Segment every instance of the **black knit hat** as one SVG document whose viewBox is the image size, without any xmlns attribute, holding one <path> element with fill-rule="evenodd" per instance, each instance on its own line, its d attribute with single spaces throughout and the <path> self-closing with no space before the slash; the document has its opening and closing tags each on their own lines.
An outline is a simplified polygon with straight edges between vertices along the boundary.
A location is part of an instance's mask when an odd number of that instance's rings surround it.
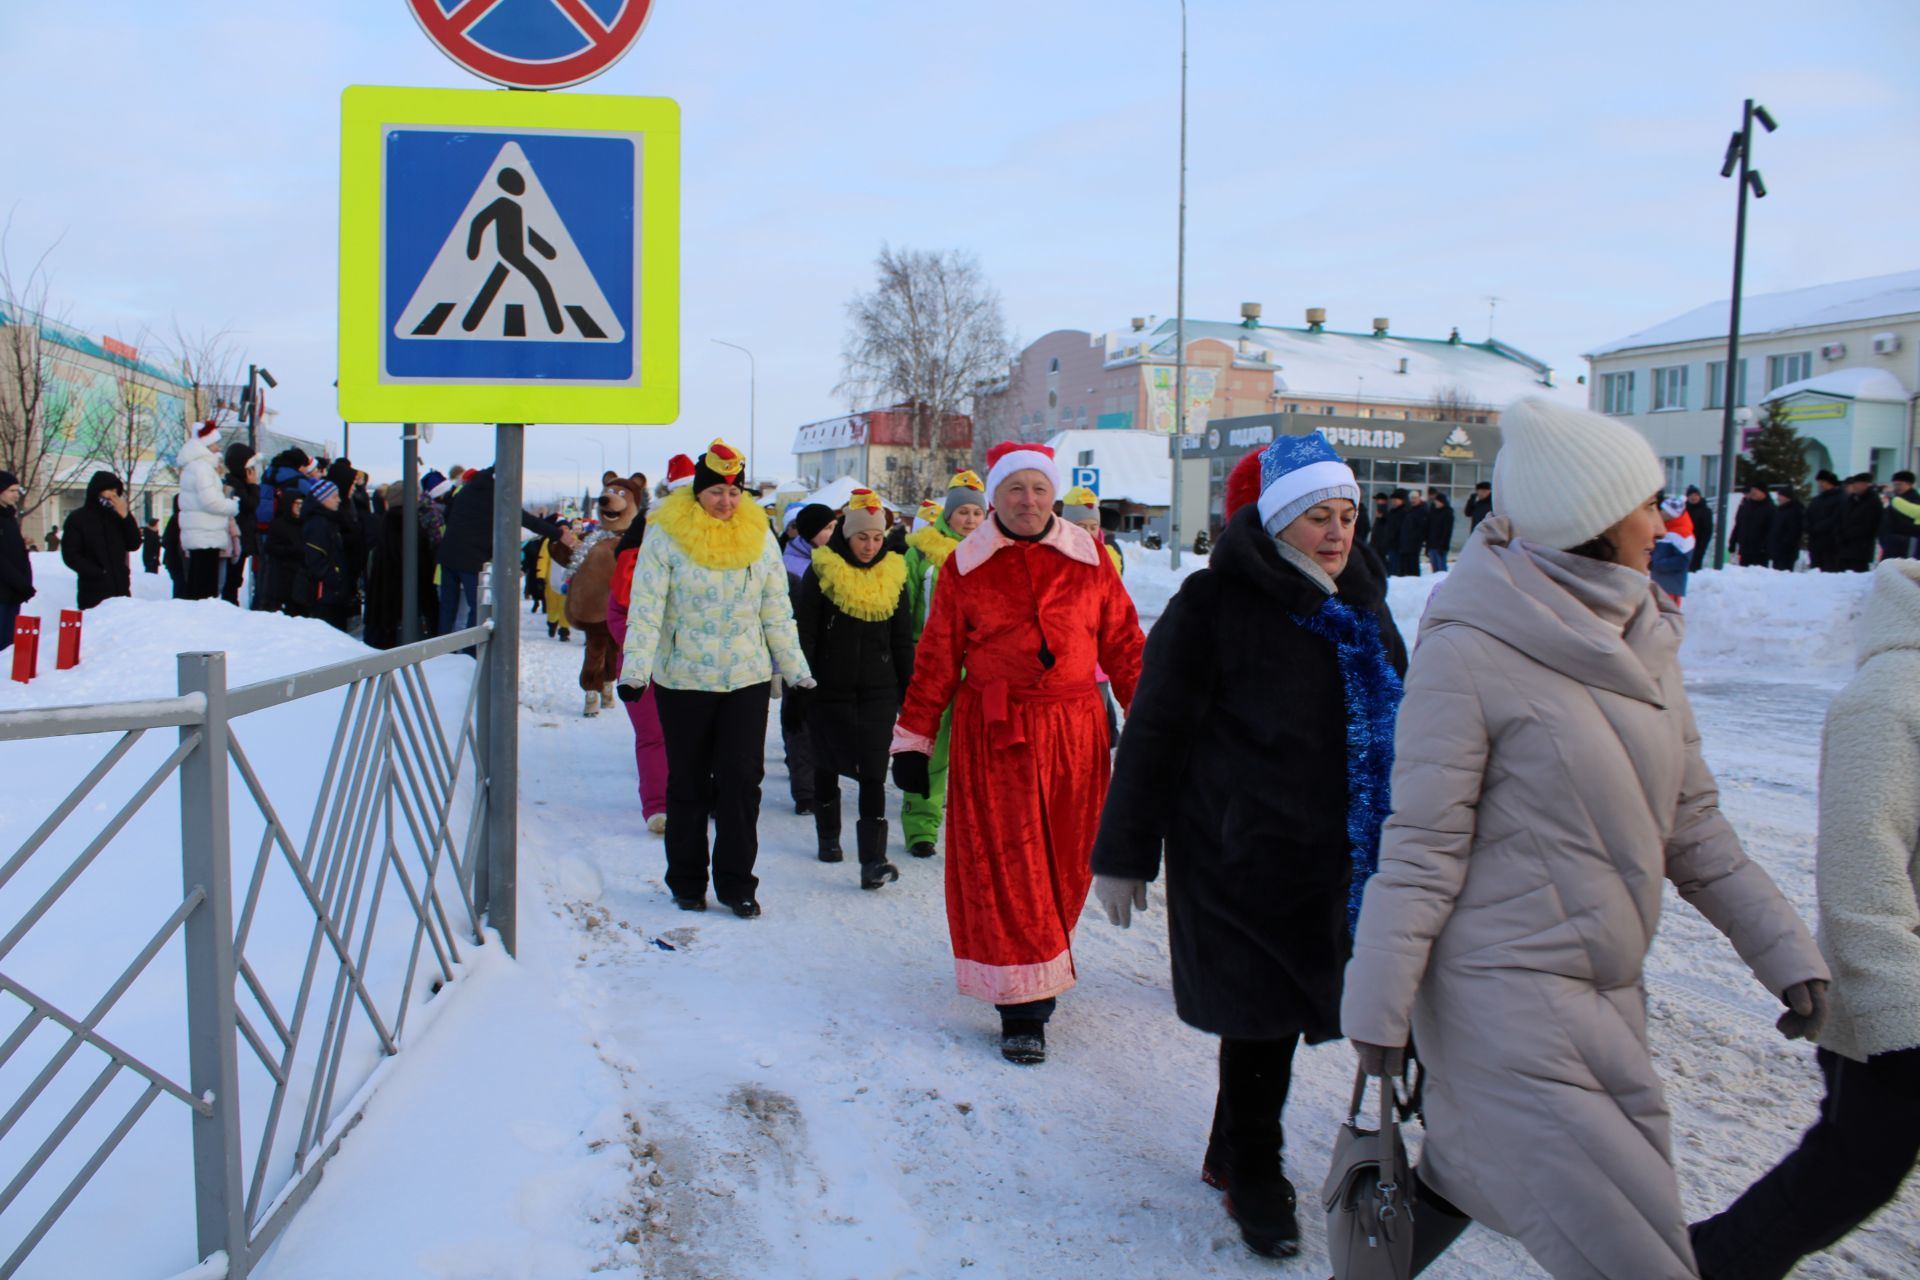
<svg viewBox="0 0 1920 1280">
<path fill-rule="evenodd" d="M 1841 483 L 1840 479 L 1831 469 L 1822 469 L 1817 472 L 1815 478 L 1817 482 L 1825 482 L 1835 484 Z"/>
<path fill-rule="evenodd" d="M 818 533 L 836 518 L 835 510 L 821 503 L 810 503 L 795 516 L 793 524 L 800 537 L 811 543 Z"/>
<path fill-rule="evenodd" d="M 4 492 L 21 483 L 14 473 L 0 468 L 0 492 Z"/>
</svg>

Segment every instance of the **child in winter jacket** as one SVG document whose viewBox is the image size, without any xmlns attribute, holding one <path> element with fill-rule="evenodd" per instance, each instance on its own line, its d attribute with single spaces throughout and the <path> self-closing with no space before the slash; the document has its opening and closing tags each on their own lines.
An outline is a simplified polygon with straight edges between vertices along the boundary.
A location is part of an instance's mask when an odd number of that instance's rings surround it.
<svg viewBox="0 0 1920 1280">
<path fill-rule="evenodd" d="M 804 698 L 814 759 L 814 813 L 820 861 L 841 862 L 839 777 L 850 776 L 858 782 L 857 844 L 862 889 L 876 889 L 899 876 L 885 856 L 888 835 L 885 789 L 891 731 L 913 669 L 913 621 L 904 558 L 885 549 L 885 516 L 878 496 L 869 490 L 854 490 L 839 528 L 824 547 L 816 548 L 796 594 L 795 611 L 801 645 L 818 686 L 814 691 L 792 690 L 787 696 Z"/>
<path fill-rule="evenodd" d="M 1693 523 L 1684 497 L 1668 497 L 1660 504 L 1666 531 L 1655 544 L 1650 573 L 1655 584 L 1678 603 L 1685 597 L 1695 541 Z"/>
<path fill-rule="evenodd" d="M 340 491 L 332 482 L 324 480 L 314 483 L 302 528 L 303 560 L 291 595 L 305 616 L 316 617 L 345 632 L 353 613 L 352 581 L 348 574 L 339 514 L 341 507 Z"/>
<path fill-rule="evenodd" d="M 305 499 L 298 491 L 290 491 L 279 498 L 265 541 L 266 572 L 264 576 L 265 610 L 292 612 L 294 583 L 304 561 L 303 510 Z"/>
</svg>

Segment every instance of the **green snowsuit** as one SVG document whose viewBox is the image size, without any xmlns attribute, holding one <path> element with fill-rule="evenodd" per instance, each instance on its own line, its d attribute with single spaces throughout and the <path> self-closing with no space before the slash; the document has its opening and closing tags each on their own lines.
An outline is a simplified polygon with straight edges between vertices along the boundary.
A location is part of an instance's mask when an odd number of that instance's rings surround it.
<svg viewBox="0 0 1920 1280">
<path fill-rule="evenodd" d="M 919 843 L 937 844 L 944 813 L 948 763 L 948 752 L 952 710 L 950 706 L 943 715 L 929 764 L 930 792 L 926 797 L 903 793 L 901 815 L 902 837 L 910 849 Z M 913 613 L 913 634 L 917 642 L 928 616 L 939 567 L 910 540 L 905 556 L 908 568 L 908 591 Z M 929 527 L 957 544 L 958 539 L 943 517 Z"/>
</svg>

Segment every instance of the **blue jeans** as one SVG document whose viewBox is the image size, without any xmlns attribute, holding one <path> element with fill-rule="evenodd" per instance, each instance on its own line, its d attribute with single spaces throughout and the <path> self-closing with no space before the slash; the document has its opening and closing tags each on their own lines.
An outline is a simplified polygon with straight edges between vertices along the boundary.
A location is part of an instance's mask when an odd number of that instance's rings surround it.
<svg viewBox="0 0 1920 1280">
<path fill-rule="evenodd" d="M 1443 573 L 1449 571 L 1447 562 L 1448 552 L 1443 549 L 1428 549 L 1428 560 L 1435 573 Z"/>
<path fill-rule="evenodd" d="M 467 602 L 466 628 L 476 625 L 478 601 L 478 571 L 455 571 L 443 567 L 440 572 L 441 580 L 439 591 L 440 610 L 438 634 L 446 635 L 460 628 L 456 626 L 461 596 L 465 595 Z"/>
</svg>

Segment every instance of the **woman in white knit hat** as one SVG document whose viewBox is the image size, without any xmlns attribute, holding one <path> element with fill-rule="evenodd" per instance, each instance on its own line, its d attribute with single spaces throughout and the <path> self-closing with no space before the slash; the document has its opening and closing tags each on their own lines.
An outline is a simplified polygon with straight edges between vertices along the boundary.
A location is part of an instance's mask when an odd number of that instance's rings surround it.
<svg viewBox="0 0 1920 1280">
<path fill-rule="evenodd" d="M 1415 1270 L 1429 1262 L 1473 1219 L 1519 1239 L 1546 1270 L 1559 1278 L 1670 1280 L 1698 1275 L 1671 1160 L 1669 1115 L 1647 1045 L 1643 965 L 1658 923 L 1664 879 L 1729 938 L 1760 982 L 1789 1006 L 1782 1033 L 1812 1037 L 1825 1013 L 1827 969 L 1803 923 L 1722 816 L 1677 665 L 1681 617 L 1647 577 L 1654 545 L 1665 529 L 1657 500 L 1663 469 L 1642 436 L 1603 416 L 1529 396 L 1504 411 L 1492 517 L 1484 521 L 1426 611 L 1397 723 L 1391 811 L 1361 912 L 1342 1002 L 1342 1027 L 1372 1075 L 1399 1071 L 1410 1039 L 1425 1065 L 1427 1138 L 1417 1184 Z"/>
</svg>

